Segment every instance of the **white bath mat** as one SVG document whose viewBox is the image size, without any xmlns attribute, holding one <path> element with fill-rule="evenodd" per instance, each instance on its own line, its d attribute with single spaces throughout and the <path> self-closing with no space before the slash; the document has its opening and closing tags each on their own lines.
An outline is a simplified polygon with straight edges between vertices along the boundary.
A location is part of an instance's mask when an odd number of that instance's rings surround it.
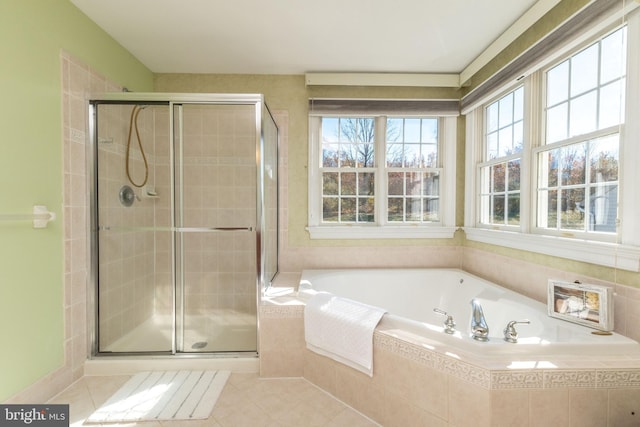
<svg viewBox="0 0 640 427">
<path fill-rule="evenodd" d="M 125 384 L 103 405 L 86 420 L 87 423 L 131 422 L 153 420 L 185 420 L 204 419 L 208 418 L 216 402 L 230 375 L 230 371 L 154 371 L 136 374 Z"/>
</svg>

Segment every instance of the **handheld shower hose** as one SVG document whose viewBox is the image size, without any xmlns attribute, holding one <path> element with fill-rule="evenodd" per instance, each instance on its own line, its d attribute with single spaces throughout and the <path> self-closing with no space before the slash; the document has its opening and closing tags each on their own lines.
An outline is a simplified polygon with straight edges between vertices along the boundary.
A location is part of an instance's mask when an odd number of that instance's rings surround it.
<svg viewBox="0 0 640 427">
<path fill-rule="evenodd" d="M 138 116 L 141 110 L 147 108 L 135 105 L 131 113 L 129 129 L 126 150 L 126 174 L 129 181 L 134 187 L 141 188 L 148 182 L 149 168 L 146 156 L 142 144 L 138 127 Z M 139 184 L 132 179 L 130 171 L 130 152 L 132 133 L 134 129 L 139 148 L 141 153 L 144 164 L 144 180 Z"/>
</svg>

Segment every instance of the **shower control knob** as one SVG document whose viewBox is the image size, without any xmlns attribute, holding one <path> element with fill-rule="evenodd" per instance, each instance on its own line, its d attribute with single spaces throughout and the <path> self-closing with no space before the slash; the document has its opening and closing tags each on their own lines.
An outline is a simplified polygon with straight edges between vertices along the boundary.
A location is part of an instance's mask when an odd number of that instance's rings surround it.
<svg viewBox="0 0 640 427">
<path fill-rule="evenodd" d="M 123 206 L 128 207 L 132 206 L 136 197 L 134 190 L 129 186 L 125 185 L 120 189 L 119 194 L 119 198 L 120 202 Z"/>
</svg>

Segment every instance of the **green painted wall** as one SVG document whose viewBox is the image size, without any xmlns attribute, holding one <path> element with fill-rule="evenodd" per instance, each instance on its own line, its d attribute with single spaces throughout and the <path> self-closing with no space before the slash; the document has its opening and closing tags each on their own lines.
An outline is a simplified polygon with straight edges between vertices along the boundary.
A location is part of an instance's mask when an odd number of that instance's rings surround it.
<svg viewBox="0 0 640 427">
<path fill-rule="evenodd" d="M 46 204 L 59 218 L 45 230 L 34 230 L 28 222 L 0 222 L 0 327 L 2 331 L 0 346 L 0 400 L 1 402 L 64 364 L 63 283 L 64 272 L 62 203 L 63 179 L 61 112 L 60 49 L 66 50 L 115 82 L 136 90 L 151 91 L 153 83 L 153 74 L 67 0 L 1 0 L 0 5 L 0 91 L 2 98 L 0 105 L 0 213 L 29 213 L 33 204 Z"/>
</svg>

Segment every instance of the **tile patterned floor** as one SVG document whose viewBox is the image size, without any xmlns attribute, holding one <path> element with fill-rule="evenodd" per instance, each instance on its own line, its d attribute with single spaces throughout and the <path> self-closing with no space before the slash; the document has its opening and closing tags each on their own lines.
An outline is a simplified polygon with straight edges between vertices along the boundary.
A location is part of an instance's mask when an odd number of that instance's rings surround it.
<svg viewBox="0 0 640 427">
<path fill-rule="evenodd" d="M 257 374 L 232 373 L 208 420 L 166 421 L 117 424 L 105 424 L 105 426 L 148 427 L 310 427 L 372 427 L 378 425 L 303 379 L 260 379 Z M 86 376 L 76 382 L 49 402 L 53 404 L 70 404 L 70 427 L 81 427 L 86 418 L 101 405 L 131 377 L 129 376 Z M 97 424 L 86 424 L 93 426 Z"/>
</svg>

